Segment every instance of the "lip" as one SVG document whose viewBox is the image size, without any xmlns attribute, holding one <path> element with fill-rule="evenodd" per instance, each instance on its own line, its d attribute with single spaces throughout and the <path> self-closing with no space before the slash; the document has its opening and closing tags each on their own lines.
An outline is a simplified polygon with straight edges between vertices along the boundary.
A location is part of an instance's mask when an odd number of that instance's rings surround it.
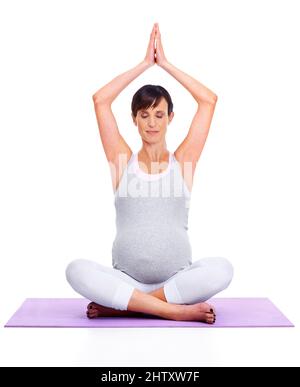
<svg viewBox="0 0 300 387">
<path fill-rule="evenodd" d="M 152 134 L 159 133 L 159 131 L 145 131 L 148 133 Z"/>
</svg>

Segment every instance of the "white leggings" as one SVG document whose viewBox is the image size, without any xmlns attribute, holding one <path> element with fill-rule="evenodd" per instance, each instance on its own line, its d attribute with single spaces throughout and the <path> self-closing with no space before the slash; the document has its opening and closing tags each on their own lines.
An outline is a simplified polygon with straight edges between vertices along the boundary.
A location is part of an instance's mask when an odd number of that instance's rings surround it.
<svg viewBox="0 0 300 387">
<path fill-rule="evenodd" d="M 192 265 L 178 272 L 164 282 L 151 284 L 145 284 L 138 281 L 124 272 L 112 267 L 108 267 L 96 262 L 85 259 L 76 259 L 69 263 L 66 269 L 66 276 L 67 280 L 75 291 L 89 300 L 101 305 L 112 308 L 122 310 L 127 310 L 128 304 L 132 294 L 135 288 L 146 293 L 148 293 L 161 287 L 163 287 L 164 292 L 167 302 L 177 304 L 192 304 L 206 301 L 214 295 L 228 287 L 233 277 L 233 267 L 228 259 L 221 257 L 206 257 L 191 263 Z"/>
</svg>

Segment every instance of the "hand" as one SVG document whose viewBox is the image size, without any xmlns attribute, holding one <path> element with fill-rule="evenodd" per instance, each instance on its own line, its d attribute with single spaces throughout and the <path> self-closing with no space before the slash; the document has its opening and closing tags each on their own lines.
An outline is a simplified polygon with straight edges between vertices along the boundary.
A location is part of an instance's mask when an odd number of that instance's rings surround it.
<svg viewBox="0 0 300 387">
<path fill-rule="evenodd" d="M 155 58 L 155 63 L 156 61 L 157 65 L 162 66 L 166 63 L 167 63 L 167 60 L 165 56 L 161 40 L 161 35 L 159 29 L 158 23 L 155 23 L 155 32 L 156 46 L 155 53 L 156 57 Z"/>
<path fill-rule="evenodd" d="M 153 66 L 155 63 L 155 23 L 150 34 L 150 39 L 148 45 L 147 52 L 144 60 L 149 66 Z"/>
</svg>

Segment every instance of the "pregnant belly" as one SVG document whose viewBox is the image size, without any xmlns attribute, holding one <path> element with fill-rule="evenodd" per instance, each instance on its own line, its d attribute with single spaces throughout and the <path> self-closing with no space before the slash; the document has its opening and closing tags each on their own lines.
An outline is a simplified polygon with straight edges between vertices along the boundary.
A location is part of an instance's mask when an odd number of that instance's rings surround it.
<svg viewBox="0 0 300 387">
<path fill-rule="evenodd" d="M 138 281 L 146 284 L 163 282 L 175 274 L 179 271 L 184 269 L 192 263 L 192 251 L 187 233 L 183 230 L 148 230 L 135 230 L 133 231 L 126 231 L 117 235 L 113 243 L 112 254 L 113 267 L 122 271 L 133 277 Z"/>
</svg>

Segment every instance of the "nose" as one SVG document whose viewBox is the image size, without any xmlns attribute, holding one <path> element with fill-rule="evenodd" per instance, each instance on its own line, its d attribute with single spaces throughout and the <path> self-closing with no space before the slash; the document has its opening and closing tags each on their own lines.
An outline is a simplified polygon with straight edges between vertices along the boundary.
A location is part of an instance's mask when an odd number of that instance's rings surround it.
<svg viewBox="0 0 300 387">
<path fill-rule="evenodd" d="M 149 118 L 148 122 L 148 126 L 152 128 L 155 127 L 156 122 L 154 118 Z"/>
</svg>

